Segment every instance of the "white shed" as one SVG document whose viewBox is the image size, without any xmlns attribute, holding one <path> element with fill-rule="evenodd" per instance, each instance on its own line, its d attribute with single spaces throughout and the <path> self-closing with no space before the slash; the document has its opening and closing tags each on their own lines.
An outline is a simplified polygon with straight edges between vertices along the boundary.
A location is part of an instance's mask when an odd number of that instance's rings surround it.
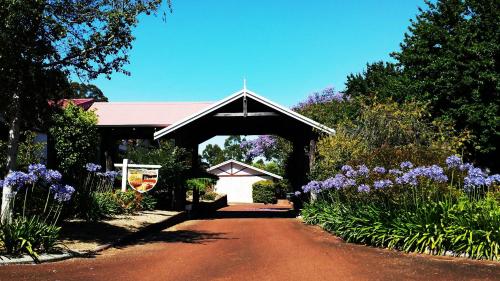
<svg viewBox="0 0 500 281">
<path fill-rule="evenodd" d="M 252 192 L 252 184 L 258 181 L 263 180 L 282 179 L 282 177 L 264 170 L 252 166 L 235 160 L 229 160 L 206 169 L 211 174 L 217 175 L 219 179 L 215 187 L 215 191 L 220 194 L 226 194 L 229 203 L 253 203 Z"/>
</svg>

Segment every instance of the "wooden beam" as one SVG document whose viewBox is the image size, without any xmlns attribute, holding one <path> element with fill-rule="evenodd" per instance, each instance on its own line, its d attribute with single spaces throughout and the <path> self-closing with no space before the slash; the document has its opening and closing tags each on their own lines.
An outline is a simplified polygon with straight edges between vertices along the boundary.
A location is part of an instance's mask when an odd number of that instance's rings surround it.
<svg viewBox="0 0 500 281">
<path fill-rule="evenodd" d="M 247 98 L 245 94 L 243 97 L 243 113 L 244 117 L 247 117 L 248 115 L 248 111 Z"/>
<path fill-rule="evenodd" d="M 275 116 L 279 116 L 279 114 L 274 112 L 249 112 L 245 113 L 218 113 L 213 116 L 216 117 L 259 117 L 264 117 Z"/>
</svg>

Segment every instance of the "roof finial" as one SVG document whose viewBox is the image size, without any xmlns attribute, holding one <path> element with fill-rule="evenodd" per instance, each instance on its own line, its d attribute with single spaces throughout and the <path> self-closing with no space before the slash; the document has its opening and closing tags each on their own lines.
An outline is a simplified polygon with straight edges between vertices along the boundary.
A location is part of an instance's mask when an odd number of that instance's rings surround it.
<svg viewBox="0 0 500 281">
<path fill-rule="evenodd" d="M 246 93 L 247 88 L 246 85 L 246 79 L 244 76 L 243 81 L 243 89 Z"/>
</svg>

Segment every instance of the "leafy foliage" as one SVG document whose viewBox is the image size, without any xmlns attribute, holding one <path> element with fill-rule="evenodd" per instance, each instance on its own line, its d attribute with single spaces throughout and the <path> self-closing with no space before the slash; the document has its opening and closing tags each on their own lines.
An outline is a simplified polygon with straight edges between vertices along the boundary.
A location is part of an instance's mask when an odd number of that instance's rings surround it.
<svg viewBox="0 0 500 281">
<path fill-rule="evenodd" d="M 40 163 L 44 162 L 44 150 L 46 143 L 36 141 L 36 133 L 32 131 L 25 131 L 22 135 L 22 140 L 19 145 L 19 149 L 17 157 L 17 164 L 23 168 L 27 167 L 30 163 Z M 0 141 L 0 176 L 7 172 L 7 167 L 5 166 L 6 160 L 7 147 L 7 143 Z"/>
<path fill-rule="evenodd" d="M 252 186 L 252 193 L 253 201 L 256 203 L 262 203 L 269 204 L 274 203 L 277 201 L 276 194 L 276 190 L 274 182 L 270 180 L 260 180 L 262 181 L 255 182 Z"/>
<path fill-rule="evenodd" d="M 122 68 L 128 63 L 128 51 L 132 46 L 132 28 L 138 24 L 138 15 L 156 12 L 163 2 L 159 0 L 141 1 L 81 1 L 1 1 L 0 6 L 0 83 L 2 85 L 0 110 L 13 133 L 9 141 L 8 165 L 11 170 L 15 168 L 14 158 L 17 153 L 17 140 L 22 127 L 43 126 L 50 110 L 47 100 L 59 100 L 69 85 L 67 77 L 71 74 L 84 80 L 97 78 L 100 74 L 109 77 L 112 72 L 129 73 Z M 170 0 L 166 3 L 170 8 Z"/>
<path fill-rule="evenodd" d="M 150 192 L 158 201 L 158 205 L 162 208 L 172 208 L 171 204 L 173 201 L 173 193 L 180 192 L 181 188 L 185 183 L 189 175 L 189 170 L 191 166 L 189 154 L 184 148 L 176 147 L 171 141 L 161 141 L 158 147 L 139 145 L 130 147 L 127 151 L 124 157 L 129 159 L 135 163 L 140 163 L 157 164 L 162 166 L 159 171 L 159 176 L 156 188 Z"/>
<path fill-rule="evenodd" d="M 353 98 L 373 99 L 384 100 L 392 99 L 400 102 L 404 101 L 409 97 L 405 95 L 408 93 L 407 85 L 409 81 L 406 81 L 401 69 L 397 64 L 379 61 L 374 63 L 368 63 L 365 70 L 361 73 L 353 74 L 348 75 L 344 93 Z"/>
<path fill-rule="evenodd" d="M 224 151 L 223 149 L 225 159 L 228 160 L 233 159 L 237 161 L 244 162 L 251 162 L 249 161 L 251 160 L 246 157 L 248 149 L 240 144 L 245 141 L 247 140 L 245 138 L 238 135 L 232 135 L 234 136 L 230 136 L 225 140 L 224 145 Z"/>
<path fill-rule="evenodd" d="M 443 161 L 445 157 L 451 153 L 458 153 L 468 139 L 466 132 L 459 135 L 455 133 L 452 127 L 444 122 L 432 121 L 429 116 L 426 104 L 419 102 L 412 102 L 398 103 L 389 101 L 383 102 L 372 101 L 370 104 L 362 103 L 358 105 L 361 113 L 354 119 L 346 120 L 337 124 L 335 135 L 322 138 L 318 143 L 318 158 L 312 176 L 322 178 L 327 177 L 330 172 L 339 169 L 344 163 L 355 164 L 365 163 L 373 166 L 380 165 L 392 166 L 408 159 L 417 164 Z M 355 100 L 351 102 L 359 102 Z"/>
<path fill-rule="evenodd" d="M 106 102 L 109 100 L 108 99 L 100 89 L 96 86 L 92 84 L 88 84 L 82 83 L 72 82 L 69 86 L 68 92 L 64 94 L 65 99 L 66 98 L 90 98 L 97 102 Z"/>
<path fill-rule="evenodd" d="M 37 260 L 40 252 L 47 252 L 52 250 L 56 244 L 59 236 L 60 227 L 50 224 L 48 224 L 38 217 L 34 216 L 30 218 L 18 218 L 9 224 L 0 225 L 0 239 L 7 254 L 15 255 L 28 254 L 36 260 Z"/>
<path fill-rule="evenodd" d="M 216 144 L 208 144 L 205 148 L 202 153 L 202 157 L 205 162 L 210 166 L 213 166 L 221 163 L 225 161 L 226 159 L 224 153 L 224 151 Z"/>
<path fill-rule="evenodd" d="M 86 111 L 81 108 L 70 103 L 67 107 L 57 114 L 53 115 L 53 125 L 50 129 L 50 134 L 54 141 L 54 145 L 57 164 L 61 171 L 67 175 L 73 175 L 82 170 L 85 164 L 93 161 L 96 156 L 96 151 L 99 140 L 96 124 L 97 120 L 96 114 L 90 111 Z"/>
</svg>

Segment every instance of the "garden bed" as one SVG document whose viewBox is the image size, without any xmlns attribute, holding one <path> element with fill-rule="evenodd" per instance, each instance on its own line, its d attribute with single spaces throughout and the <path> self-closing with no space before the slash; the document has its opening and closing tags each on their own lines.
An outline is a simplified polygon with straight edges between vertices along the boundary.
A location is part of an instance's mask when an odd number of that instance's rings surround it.
<svg viewBox="0 0 500 281">
<path fill-rule="evenodd" d="M 69 220 L 64 223 L 60 235 L 62 247 L 74 252 L 83 253 L 93 252 L 105 246 L 113 243 L 126 236 L 131 235 L 151 225 L 160 223 L 180 213 L 173 211 L 153 210 L 155 211 L 141 211 L 131 215 L 118 215 L 111 219 L 95 222 L 87 222 L 83 220 Z"/>
</svg>

